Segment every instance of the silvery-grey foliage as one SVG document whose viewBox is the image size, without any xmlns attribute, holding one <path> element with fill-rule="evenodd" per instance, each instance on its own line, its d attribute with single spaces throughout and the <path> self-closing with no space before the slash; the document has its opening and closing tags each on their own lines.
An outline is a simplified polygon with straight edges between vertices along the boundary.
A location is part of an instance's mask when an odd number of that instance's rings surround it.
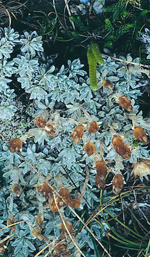
<svg viewBox="0 0 150 257">
<path fill-rule="evenodd" d="M 143 42 L 144 42 L 145 45 L 144 45 L 146 49 L 146 51 L 148 55 L 147 54 L 147 59 L 150 59 L 150 32 L 148 28 L 145 28 L 145 33 L 141 33 L 140 35 L 142 36 L 138 39 L 141 40 Z"/>
<path fill-rule="evenodd" d="M 5 29 L 0 31 L 1 40 L 0 45 L 0 76 L 1 91 L 0 102 L 0 116 L 3 126 L 1 133 L 5 135 L 8 141 L 18 136 L 24 142 L 21 154 L 26 158 L 40 174 L 46 178 L 57 192 L 62 187 L 69 188 L 72 198 L 75 199 L 75 190 L 80 194 L 84 186 L 86 175 L 86 167 L 89 167 L 89 177 L 79 211 L 82 215 L 86 209 L 86 220 L 99 204 L 99 190 L 95 184 L 95 174 L 94 157 L 88 156 L 83 150 L 84 145 L 90 141 L 94 143 L 99 154 L 103 145 L 103 158 L 109 162 L 113 161 L 114 165 L 113 174 L 119 170 L 116 162 L 120 162 L 120 168 L 122 173 L 128 165 L 131 171 L 131 165 L 136 163 L 139 158 L 149 157 L 149 151 L 140 143 L 134 147 L 134 137 L 132 133 L 132 119 L 149 133 L 149 127 L 140 113 L 137 99 L 141 94 L 140 90 L 142 75 L 137 66 L 129 67 L 126 62 L 121 62 L 104 57 L 104 65 L 97 67 L 97 76 L 99 88 L 96 92 L 91 90 L 88 77 L 79 59 L 72 61 L 68 60 L 68 67 L 62 66 L 57 73 L 55 67 L 40 61 L 38 51 L 42 55 L 43 50 L 41 38 L 34 31 L 30 34 L 26 32 L 21 36 L 12 29 Z M 16 231 L 12 232 L 9 228 L 1 231 L 1 236 L 13 234 L 7 249 L 9 257 L 22 257 L 33 256 L 52 240 L 53 245 L 38 256 L 45 256 L 46 252 L 51 251 L 60 235 L 60 228 L 61 220 L 58 212 L 54 213 L 50 210 L 46 199 L 38 192 L 38 188 L 44 181 L 26 161 L 16 153 L 9 152 L 8 143 L 2 140 L 0 146 L 0 160 L 3 164 L 3 172 L 7 182 L 7 186 L 3 188 L 0 194 L 0 228 L 5 227 L 10 213 L 17 221 L 24 220 L 16 226 Z M 75 232 L 78 231 L 76 241 L 86 255 L 95 257 L 90 253 L 94 248 L 90 233 L 77 222 L 77 218 L 68 207 L 63 207 L 61 211 L 64 218 L 71 222 L 74 226 Z M 132 146 L 132 154 L 130 160 L 124 160 L 116 153 L 111 143 L 113 132 L 124 137 L 124 142 Z M 14 76 L 21 87 L 29 97 L 27 106 L 19 106 L 14 91 L 9 87 L 13 80 Z M 88 226 L 100 241 L 109 227 L 103 220 L 103 216 L 100 212 L 98 216 L 99 222 L 103 221 L 103 228 L 94 220 Z M 33 120 L 41 115 L 49 122 L 54 124 L 55 137 L 49 136 L 45 130 L 37 127 Z M 43 212 L 44 218 L 42 233 L 44 239 L 35 238 L 31 232 L 35 225 L 35 216 Z M 71 135 L 76 123 L 85 125 L 84 135 L 79 144 L 75 144 L 71 139 Z M 125 95 L 131 99 L 133 107 L 133 112 L 129 113 L 119 106 L 117 97 L 121 95 Z M 99 123 L 100 130 L 94 134 L 89 134 L 87 129 L 89 124 L 93 120 Z M 114 216 L 122 208 L 112 204 L 106 209 Z M 107 202 L 112 196 L 109 185 L 104 192 L 103 202 Z M 102 84 L 104 79 L 110 80 L 114 84 L 114 89 L 103 88 Z M 16 184 L 20 184 L 21 191 L 18 196 L 12 193 L 12 187 Z M 70 251 L 75 256 L 80 256 L 67 238 Z M 16 46 L 21 51 L 16 57 L 10 58 Z M 126 61 L 132 61 L 138 63 L 139 59 L 132 60 L 131 55 L 121 58 Z M 109 217 L 107 212 L 105 218 Z"/>
</svg>

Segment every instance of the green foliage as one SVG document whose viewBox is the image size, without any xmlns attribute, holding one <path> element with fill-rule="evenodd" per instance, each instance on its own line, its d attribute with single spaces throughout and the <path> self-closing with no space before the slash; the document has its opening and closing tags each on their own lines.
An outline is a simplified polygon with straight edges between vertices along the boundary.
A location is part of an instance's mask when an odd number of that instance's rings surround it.
<svg viewBox="0 0 150 257">
<path fill-rule="evenodd" d="M 108 19 L 105 19 L 105 23 L 107 30 L 111 33 L 115 32 L 114 31 L 114 28 L 111 22 L 110 23 L 110 19 L 106 18 Z"/>
<path fill-rule="evenodd" d="M 63 2 L 57 0 L 54 7 L 52 1 L 48 2 L 43 0 L 39 3 L 34 0 L 26 2 L 27 8 L 22 19 L 20 16 L 15 17 L 19 20 L 13 20 L 13 24 L 17 26 L 18 29 L 18 23 L 22 25 L 19 28 L 22 34 L 23 28 L 29 31 L 32 29 L 36 30 L 39 34 L 43 36 L 44 46 L 48 54 L 53 54 L 52 49 L 61 56 L 60 59 L 67 61 L 72 55 L 72 60 L 78 57 L 77 53 L 79 53 L 84 63 L 86 56 L 86 52 L 85 50 L 92 40 L 100 41 L 101 49 L 102 52 L 103 47 L 113 49 L 118 55 L 121 51 L 127 53 L 132 51 L 135 58 L 139 53 L 141 43 L 136 40 L 143 26 L 148 26 L 149 22 L 149 14 L 148 10 L 149 6 L 148 0 L 136 0 L 124 1 L 126 0 L 102 1 L 94 0 L 93 2 L 77 4 L 77 3 L 68 2 L 66 8 Z"/>
<path fill-rule="evenodd" d="M 116 32 L 115 40 L 117 40 L 123 35 L 126 33 L 129 33 L 132 29 L 133 31 L 134 25 L 135 24 L 128 24 L 121 26 Z"/>
<path fill-rule="evenodd" d="M 72 16 L 71 15 L 70 20 L 74 22 L 76 29 L 77 32 L 78 30 L 78 33 L 85 33 L 83 34 L 87 33 L 87 29 L 81 20 L 80 16 Z"/>
<path fill-rule="evenodd" d="M 138 7 L 141 7 L 141 0 L 129 0 L 129 3 Z"/>
<path fill-rule="evenodd" d="M 114 4 L 108 7 L 104 8 L 104 12 L 113 13 L 112 20 L 114 22 L 116 22 L 123 14 L 124 16 L 126 4 L 126 0 L 120 0 L 118 1 Z"/>
<path fill-rule="evenodd" d="M 146 1 L 131 1 L 117 0 L 113 5 L 109 5 L 104 8 L 104 12 L 106 13 L 107 17 L 105 20 L 105 28 L 110 33 L 106 36 L 104 44 L 107 47 L 111 47 L 112 49 L 112 45 L 115 51 L 122 52 L 126 51 L 128 52 L 132 51 L 133 53 L 136 49 L 136 56 L 139 49 L 139 45 L 135 39 L 139 36 L 139 32 L 142 28 L 144 24 L 148 22 L 148 12 L 147 14 L 148 2 Z"/>
</svg>

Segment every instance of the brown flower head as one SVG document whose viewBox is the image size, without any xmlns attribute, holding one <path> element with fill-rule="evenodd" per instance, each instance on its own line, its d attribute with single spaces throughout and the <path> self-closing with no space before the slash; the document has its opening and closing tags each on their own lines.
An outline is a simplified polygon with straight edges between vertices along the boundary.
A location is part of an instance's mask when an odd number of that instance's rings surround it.
<svg viewBox="0 0 150 257">
<path fill-rule="evenodd" d="M 113 89 L 114 87 L 114 86 L 110 80 L 106 79 L 105 78 L 102 82 L 102 84 L 104 88 Z"/>
<path fill-rule="evenodd" d="M 84 146 L 83 150 L 86 151 L 87 155 L 90 156 L 97 153 L 95 145 L 91 142 L 89 142 Z"/>
<path fill-rule="evenodd" d="M 57 212 L 59 207 L 60 210 L 61 207 L 65 205 L 65 206 L 69 206 L 73 208 L 79 208 L 80 206 L 80 201 L 78 197 L 77 198 L 77 194 L 73 200 L 68 189 L 66 188 L 61 188 L 58 193 L 60 195 L 56 197 L 56 202 L 55 201 L 54 197 L 52 196 L 49 200 L 49 202 L 50 206 L 49 206 L 52 212 Z M 57 202 L 57 205 L 56 203 Z"/>
<path fill-rule="evenodd" d="M 56 245 L 54 249 L 54 250 L 58 257 L 58 253 L 59 255 L 60 253 L 59 257 L 61 254 L 62 252 L 66 251 L 66 246 L 62 243 L 60 243 Z"/>
<path fill-rule="evenodd" d="M 69 206 L 76 209 L 77 208 L 79 208 L 81 203 L 79 197 L 78 198 L 78 194 L 76 191 L 75 195 L 75 199 L 71 199 L 70 203 L 69 201 Z"/>
<path fill-rule="evenodd" d="M 55 137 L 55 131 L 53 127 L 54 123 L 50 124 L 46 124 L 45 128 L 44 129 L 44 130 L 47 134 L 53 138 Z"/>
<path fill-rule="evenodd" d="M 131 100 L 126 96 L 123 96 L 119 97 L 119 105 L 124 109 L 130 112 L 132 112 L 133 111 L 132 106 Z"/>
<path fill-rule="evenodd" d="M 66 188 L 61 188 L 58 193 L 59 193 L 60 197 L 61 195 L 62 197 L 66 202 L 70 200 L 71 198 L 71 196 L 69 190 Z"/>
<path fill-rule="evenodd" d="M 3 254 L 5 252 L 5 248 L 3 244 L 3 243 L 0 243 L 0 254 Z"/>
<path fill-rule="evenodd" d="M 49 185 L 45 182 L 39 187 L 38 191 L 42 193 L 45 198 L 52 197 L 53 195 L 52 190 Z"/>
<path fill-rule="evenodd" d="M 94 164 L 96 165 L 96 169 L 97 173 L 103 175 L 105 177 L 106 177 L 107 171 L 107 167 L 105 161 L 98 161 Z"/>
<path fill-rule="evenodd" d="M 39 239 L 43 239 L 44 237 L 41 233 L 41 229 L 35 226 L 31 231 L 31 234 L 35 237 Z"/>
<path fill-rule="evenodd" d="M 106 182 L 106 176 L 102 175 L 98 173 L 97 173 L 95 177 L 95 181 L 98 188 L 100 189 L 104 189 Z"/>
<path fill-rule="evenodd" d="M 120 174 L 116 174 L 113 178 L 112 183 L 113 193 L 117 195 L 120 193 L 123 187 L 124 183 L 124 179 L 122 175 Z"/>
<path fill-rule="evenodd" d="M 34 119 L 34 121 L 37 126 L 37 127 L 42 128 L 44 128 L 46 125 L 46 121 L 42 116 L 38 116 L 40 117 Z"/>
<path fill-rule="evenodd" d="M 79 199 L 73 199 L 69 202 L 69 206 L 76 209 L 80 207 L 81 204 Z"/>
<path fill-rule="evenodd" d="M 56 205 L 54 197 L 50 198 L 49 199 L 49 207 L 52 212 L 58 212 L 58 208 L 60 209 L 62 207 L 61 205 L 60 207 L 58 202 L 57 205 Z M 58 206 L 59 207 L 57 207 L 57 206 Z"/>
<path fill-rule="evenodd" d="M 11 187 L 13 188 L 11 188 L 13 193 L 17 195 L 21 194 L 20 193 L 21 188 L 20 185 L 16 184 Z"/>
<path fill-rule="evenodd" d="M 95 177 L 95 181 L 97 186 L 99 189 L 103 189 L 105 187 L 106 179 L 107 169 L 105 161 L 98 161 L 94 164 L 96 165 L 96 169 L 97 173 Z"/>
<path fill-rule="evenodd" d="M 143 162 L 139 162 L 135 164 L 131 174 L 132 174 L 136 177 L 137 176 L 141 177 L 140 178 L 145 176 L 146 177 L 148 175 L 150 175 L 150 166 L 147 165 Z"/>
<path fill-rule="evenodd" d="M 53 198 L 53 194 L 49 200 L 49 204 L 50 204 L 49 206 L 52 212 L 57 212 L 59 207 L 60 210 L 61 207 L 65 205 L 68 206 L 72 199 L 70 194 L 69 190 L 65 188 L 61 188 L 58 193 L 60 195 L 56 197 L 56 202 L 55 201 L 54 196 Z M 56 203 L 57 202 L 57 205 Z"/>
<path fill-rule="evenodd" d="M 83 125 L 79 125 L 75 127 L 71 135 L 71 137 L 74 142 L 74 143 L 78 144 L 83 136 L 84 132 L 84 126 Z"/>
<path fill-rule="evenodd" d="M 145 144 L 149 143 L 147 141 L 147 135 L 143 128 L 141 127 L 137 127 L 133 130 L 133 134 L 135 137 L 136 138 L 141 142 L 144 144 Z"/>
<path fill-rule="evenodd" d="M 36 217 L 35 220 L 35 222 L 41 229 L 43 224 L 44 218 L 44 216 L 43 215 L 39 213 Z"/>
<path fill-rule="evenodd" d="M 60 207 L 64 205 L 69 205 L 69 203 L 70 203 L 72 199 L 69 191 L 67 188 L 61 188 L 58 193 L 60 193 L 58 194 L 62 197 L 57 197 L 58 206 Z"/>
<path fill-rule="evenodd" d="M 66 224 L 66 226 L 70 234 L 71 234 L 75 233 L 73 231 L 71 222 L 67 221 L 66 222 L 65 220 L 65 226 L 64 224 L 62 221 L 61 225 L 61 229 L 60 227 L 61 233 L 61 238 L 64 238 L 66 233 L 67 235 L 68 233 L 65 227 Z"/>
<path fill-rule="evenodd" d="M 125 144 L 121 136 L 114 135 L 113 140 L 112 138 L 112 143 L 115 150 L 123 159 L 127 159 L 131 158 L 131 152 L 130 147 Z"/>
<path fill-rule="evenodd" d="M 98 125 L 96 121 L 93 121 L 89 123 L 88 131 L 90 135 L 91 134 L 96 133 L 99 129 Z"/>
<path fill-rule="evenodd" d="M 11 225 L 15 223 L 15 218 L 13 216 L 9 216 L 7 220 L 7 225 Z M 16 226 L 14 225 L 9 228 L 11 229 L 14 234 L 16 230 Z"/>
<path fill-rule="evenodd" d="M 22 142 L 19 138 L 16 138 L 12 139 L 9 143 L 9 149 L 12 153 L 13 152 L 20 150 L 22 147 Z"/>
</svg>

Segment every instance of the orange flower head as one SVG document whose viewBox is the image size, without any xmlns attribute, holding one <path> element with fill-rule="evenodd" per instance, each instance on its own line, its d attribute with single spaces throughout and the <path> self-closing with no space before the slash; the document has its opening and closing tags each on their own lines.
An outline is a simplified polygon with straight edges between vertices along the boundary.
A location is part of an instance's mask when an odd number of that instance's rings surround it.
<svg viewBox="0 0 150 257">
<path fill-rule="evenodd" d="M 147 135 L 143 128 L 141 127 L 137 127 L 133 130 L 133 134 L 135 137 L 136 138 L 141 142 L 144 144 L 145 144 L 149 143 L 147 141 Z"/>
<path fill-rule="evenodd" d="M 91 134 L 96 133 L 99 129 L 99 127 L 96 121 L 93 121 L 89 123 L 89 127 L 88 130 L 89 134 Z"/>
<path fill-rule="evenodd" d="M 21 149 L 22 147 L 22 142 L 19 138 L 16 138 L 12 139 L 9 143 L 9 149 L 11 152 L 15 152 Z"/>
<path fill-rule="evenodd" d="M 84 126 L 83 125 L 79 125 L 75 127 L 71 135 L 71 137 L 75 144 L 78 144 L 82 138 L 84 133 Z"/>
<path fill-rule="evenodd" d="M 86 151 L 87 155 L 90 156 L 97 153 L 95 145 L 91 142 L 89 142 L 84 146 L 83 150 Z"/>
<path fill-rule="evenodd" d="M 131 100 L 126 96 L 122 96 L 120 97 L 119 98 L 119 105 L 124 109 L 130 112 L 134 111 L 133 110 Z"/>
<path fill-rule="evenodd" d="M 124 183 L 124 179 L 122 175 L 120 174 L 116 174 L 113 178 L 112 182 L 113 192 L 114 194 L 118 195 L 121 191 L 123 187 Z"/>
</svg>

